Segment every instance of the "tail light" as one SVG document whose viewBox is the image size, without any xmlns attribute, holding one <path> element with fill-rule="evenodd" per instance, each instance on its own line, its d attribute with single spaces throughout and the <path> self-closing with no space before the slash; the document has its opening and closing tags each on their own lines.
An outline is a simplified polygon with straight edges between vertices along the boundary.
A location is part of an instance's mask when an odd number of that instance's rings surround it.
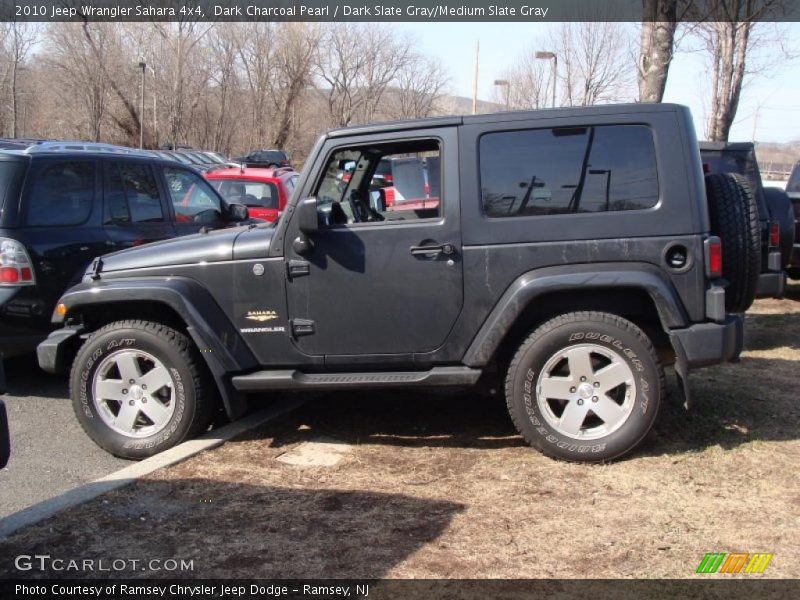
<svg viewBox="0 0 800 600">
<path fill-rule="evenodd" d="M 722 249 L 722 243 L 720 238 L 716 237 L 710 237 L 705 241 L 706 267 L 706 275 L 710 278 L 718 278 L 722 277 L 723 264 Z"/>
<path fill-rule="evenodd" d="M 384 177 L 384 181 L 389 184 L 392 184 L 393 182 L 393 175 L 389 174 L 385 174 Z"/>
<path fill-rule="evenodd" d="M 769 232 L 769 243 L 770 247 L 775 247 L 779 246 L 780 240 L 780 230 L 779 223 L 775 222 L 771 222 Z"/>
<path fill-rule="evenodd" d="M 35 281 L 31 261 L 23 245 L 15 240 L 4 238 L 0 238 L 0 287 L 34 285 Z"/>
</svg>

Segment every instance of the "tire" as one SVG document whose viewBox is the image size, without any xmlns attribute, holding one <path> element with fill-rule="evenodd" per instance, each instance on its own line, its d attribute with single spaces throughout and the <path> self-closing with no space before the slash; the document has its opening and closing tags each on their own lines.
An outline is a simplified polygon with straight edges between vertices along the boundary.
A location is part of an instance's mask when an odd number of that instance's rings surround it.
<svg viewBox="0 0 800 600">
<path fill-rule="evenodd" d="M 743 313 L 750 307 L 755 297 L 761 267 L 761 238 L 759 217 L 756 199 L 745 178 L 738 173 L 708 174 L 705 179 L 709 213 L 712 233 L 720 237 L 722 242 L 723 276 L 728 282 L 725 295 L 726 311 L 736 313 Z"/>
<path fill-rule="evenodd" d="M 779 224 L 780 237 L 779 248 L 781 255 L 781 264 L 783 269 L 787 268 L 791 260 L 791 256 L 795 239 L 795 217 L 792 203 L 786 192 L 778 188 L 770 187 L 766 187 L 763 189 L 766 202 L 768 206 L 770 214 L 770 220 Z"/>
<path fill-rule="evenodd" d="M 650 340 L 636 325 L 618 316 L 600 312 L 574 312 L 556 317 L 537 328 L 520 346 L 510 364 L 506 378 L 506 400 L 510 415 L 518 431 L 528 443 L 550 457 L 578 462 L 599 462 L 612 460 L 629 452 L 639 444 L 651 429 L 659 409 L 664 383 L 663 371 Z"/>
<path fill-rule="evenodd" d="M 81 348 L 74 361 L 70 378 L 70 394 L 76 416 L 84 430 L 95 443 L 115 456 L 128 459 L 147 458 L 195 436 L 208 428 L 215 406 L 214 387 L 194 346 L 184 334 L 162 324 L 138 320 L 126 320 L 109 324 L 94 333 Z"/>
</svg>

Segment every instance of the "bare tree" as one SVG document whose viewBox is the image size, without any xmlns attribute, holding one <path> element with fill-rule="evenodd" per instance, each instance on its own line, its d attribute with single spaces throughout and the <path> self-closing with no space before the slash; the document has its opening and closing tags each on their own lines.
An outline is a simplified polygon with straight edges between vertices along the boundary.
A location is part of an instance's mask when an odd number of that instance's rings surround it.
<svg viewBox="0 0 800 600">
<path fill-rule="evenodd" d="M 274 27 L 271 23 L 256 22 L 243 24 L 238 31 L 238 48 L 240 63 L 249 92 L 250 125 L 247 146 L 253 148 L 267 138 L 267 130 L 269 123 L 267 116 L 267 109 L 269 105 L 269 93 L 273 71 L 272 59 L 274 52 Z"/>
<path fill-rule="evenodd" d="M 25 63 L 32 49 L 38 40 L 40 31 L 39 25 L 35 23 L 10 22 L 6 25 L 2 40 L 3 52 L 6 56 L 8 63 L 7 74 L 8 92 L 8 98 L 11 120 L 11 135 L 17 138 L 19 130 L 19 104 L 21 72 L 28 68 Z"/>
<path fill-rule="evenodd" d="M 315 23 L 285 23 L 278 26 L 273 66 L 276 72 L 271 79 L 271 96 L 274 108 L 273 121 L 275 125 L 272 143 L 276 148 L 284 148 L 295 124 L 296 109 L 302 97 L 303 91 L 312 81 L 312 73 L 314 61 L 320 42 L 320 27 Z"/>
<path fill-rule="evenodd" d="M 535 50 L 529 49 L 522 54 L 516 63 L 502 74 L 502 79 L 508 82 L 508 86 L 504 91 L 504 96 L 498 97 L 498 101 L 504 103 L 511 109 L 534 109 L 546 107 L 550 101 L 552 85 L 552 70 L 548 61 L 539 60 L 535 58 Z"/>
<path fill-rule="evenodd" d="M 210 71 L 203 43 L 204 39 L 215 24 L 181 20 L 176 22 L 166 23 L 152 23 L 162 42 L 158 59 L 161 72 L 168 78 L 170 93 L 165 99 L 168 112 L 168 134 L 170 142 L 174 145 L 184 140 L 187 125 L 190 121 L 190 117 L 200 100 L 199 92 L 205 87 Z M 141 51 L 146 51 L 146 46 Z"/>
<path fill-rule="evenodd" d="M 748 75 L 755 71 L 748 68 L 749 58 L 753 50 L 760 47 L 769 46 L 779 51 L 780 58 L 786 58 L 785 52 L 781 52 L 782 39 L 779 33 L 772 36 L 766 34 L 765 29 L 771 25 L 757 22 L 772 12 L 778 13 L 784 9 L 781 0 L 710 0 L 702 7 L 708 11 L 699 15 L 705 19 L 697 25 L 695 31 L 709 57 L 711 81 L 711 97 L 706 130 L 707 139 L 714 141 L 727 141 L 739 104 L 742 90 Z M 762 74 L 775 66 L 776 60 L 774 55 L 771 60 L 759 65 L 758 70 Z"/>
<path fill-rule="evenodd" d="M 95 54 L 83 33 L 81 25 L 76 23 L 60 23 L 51 25 L 47 30 L 48 50 L 44 62 L 51 67 L 60 88 L 66 92 L 64 97 L 80 98 L 80 102 L 74 103 L 74 110 L 85 120 L 88 136 L 95 141 L 100 141 L 103 120 L 109 104 L 109 85 Z M 109 50 L 109 28 L 104 24 L 93 23 L 85 25 L 92 30 L 101 57 L 106 56 Z"/>
<path fill-rule="evenodd" d="M 397 108 L 395 117 L 403 119 L 422 118 L 430 116 L 435 113 L 444 88 L 448 82 L 448 78 L 440 61 L 436 59 L 421 55 L 415 55 L 398 72 L 396 76 L 397 84 Z"/>
<path fill-rule="evenodd" d="M 637 73 L 638 77 L 639 102 L 661 102 L 664 95 L 670 65 L 673 57 L 678 19 L 678 6 L 679 0 L 642 0 L 643 8 L 643 19 L 640 35 L 640 49 Z"/>
<path fill-rule="evenodd" d="M 633 79 L 632 75 L 635 71 L 629 51 L 630 38 L 627 26 L 621 22 L 574 22 L 562 23 L 553 36 L 551 42 L 558 56 L 559 66 L 559 78 L 562 83 L 562 103 L 571 106 L 584 106 L 607 102 L 623 100 L 632 96 Z"/>
<path fill-rule="evenodd" d="M 408 39 L 397 35 L 395 30 L 372 23 L 338 23 L 329 26 L 317 53 L 316 62 L 317 73 L 327 87 L 326 92 L 328 111 L 333 124 L 337 126 L 347 126 L 359 119 L 363 122 L 371 120 L 388 87 L 411 58 L 411 45 Z"/>
</svg>

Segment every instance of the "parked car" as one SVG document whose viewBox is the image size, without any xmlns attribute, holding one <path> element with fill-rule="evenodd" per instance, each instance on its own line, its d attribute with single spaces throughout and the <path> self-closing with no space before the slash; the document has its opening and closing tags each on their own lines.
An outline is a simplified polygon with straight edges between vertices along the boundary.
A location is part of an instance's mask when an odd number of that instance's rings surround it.
<svg viewBox="0 0 800 600">
<path fill-rule="evenodd" d="M 700 142 L 700 151 L 705 173 L 734 173 L 744 178 L 753 196 L 758 210 L 760 227 L 760 246 L 761 258 L 756 293 L 758 297 L 779 297 L 783 295 L 786 281 L 786 269 L 790 268 L 791 253 L 795 238 L 794 219 L 791 208 L 791 202 L 786 194 L 780 189 L 763 187 L 760 171 L 756 157 L 754 145 L 749 142 Z M 723 237 L 723 252 L 726 241 Z M 737 259 L 732 255 L 732 261 Z"/>
<path fill-rule="evenodd" d="M 114 251 L 196 232 L 202 227 L 218 228 L 247 219 L 246 210 L 242 205 L 230 205 L 195 171 L 174 161 L 167 161 L 150 152 L 99 144 L 64 142 L 40 142 L 32 145 L 21 144 L 15 149 L 0 150 L 0 309 L 0 353 L 9 356 L 33 351 L 52 329 L 50 318 L 59 296 L 71 285 L 80 280 L 86 268 L 96 257 Z"/>
<path fill-rule="evenodd" d="M 789 275 L 794 279 L 800 279 L 800 161 L 798 161 L 793 168 L 788 180 L 785 190 L 792 204 L 795 223 L 795 242 L 792 253 Z"/>
<path fill-rule="evenodd" d="M 39 346 L 39 366 L 50 372 L 71 365 L 71 396 L 77 417 L 92 440 L 113 454 L 136 459 L 155 454 L 205 430 L 219 401 L 232 420 L 246 412 L 248 394 L 274 391 L 437 387 L 457 390 L 486 382 L 504 389 L 511 418 L 526 441 L 549 456 L 576 461 L 606 461 L 635 449 L 652 427 L 664 395 L 663 365 L 675 364 L 681 397 L 689 401 L 688 373 L 692 369 L 737 359 L 743 343 L 743 313 L 750 305 L 760 259 L 759 221 L 753 198 L 736 175 L 704 174 L 689 109 L 673 104 L 629 104 L 424 119 L 331 131 L 317 142 L 278 225 L 205 233 L 102 257 L 61 299 L 53 321 L 64 326 Z M 382 159 L 439 157 L 439 203 L 433 208 L 381 211 L 369 204 L 373 175 Z M 347 184 L 342 186 L 341 169 L 349 160 L 357 163 Z M 726 247 L 739 262 L 729 269 L 720 237 L 731 237 Z"/>
<path fill-rule="evenodd" d="M 295 187 L 299 174 L 290 167 L 272 169 L 254 168 L 231 168 L 216 170 L 205 173 L 205 177 L 227 201 L 242 204 L 247 206 L 250 216 L 272 222 L 276 221 L 283 210 Z"/>
<path fill-rule="evenodd" d="M 232 158 L 233 162 L 239 163 L 246 167 L 263 168 L 290 167 L 292 166 L 288 155 L 285 151 L 272 149 L 263 149 L 261 150 L 255 150 L 243 156 Z"/>
</svg>

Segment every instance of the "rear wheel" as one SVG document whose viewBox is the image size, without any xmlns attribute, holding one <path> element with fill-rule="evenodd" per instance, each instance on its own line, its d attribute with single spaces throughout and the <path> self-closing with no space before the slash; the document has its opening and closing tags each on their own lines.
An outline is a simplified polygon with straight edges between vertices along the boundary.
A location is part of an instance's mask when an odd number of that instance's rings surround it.
<svg viewBox="0 0 800 600">
<path fill-rule="evenodd" d="M 761 266 L 761 240 L 759 216 L 756 199 L 745 178 L 739 174 L 727 173 L 707 175 L 705 179 L 711 231 L 722 240 L 723 276 L 728 282 L 725 297 L 727 311 L 736 313 L 745 312 L 751 305 L 755 297 Z"/>
<path fill-rule="evenodd" d="M 71 397 L 77 418 L 88 435 L 100 446 L 116 456 L 131 459 L 146 458 L 197 435 L 208 427 L 214 406 L 211 383 L 193 345 L 185 335 L 164 325 L 147 321 L 129 320 L 112 323 L 95 332 L 80 350 L 74 362 L 71 377 Z"/>
<path fill-rule="evenodd" d="M 506 400 L 512 420 L 527 442 L 549 456 L 574 461 L 595 462 L 613 459 L 630 451 L 643 439 L 652 426 L 659 408 L 663 385 L 663 372 L 653 347 L 646 335 L 633 323 L 612 314 L 596 312 L 575 312 L 556 317 L 536 329 L 520 346 L 510 365 L 506 380 Z"/>
</svg>

